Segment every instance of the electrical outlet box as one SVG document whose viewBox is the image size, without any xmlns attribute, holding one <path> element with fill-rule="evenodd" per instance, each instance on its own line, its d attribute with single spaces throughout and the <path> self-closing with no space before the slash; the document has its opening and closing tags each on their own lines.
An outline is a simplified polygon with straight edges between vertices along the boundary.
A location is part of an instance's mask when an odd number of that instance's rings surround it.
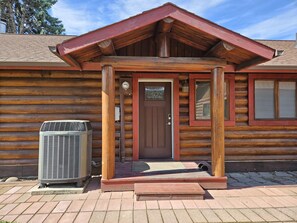
<svg viewBox="0 0 297 223">
<path fill-rule="evenodd" d="M 115 121 L 120 121 L 120 107 L 116 106 L 115 109 Z"/>
</svg>

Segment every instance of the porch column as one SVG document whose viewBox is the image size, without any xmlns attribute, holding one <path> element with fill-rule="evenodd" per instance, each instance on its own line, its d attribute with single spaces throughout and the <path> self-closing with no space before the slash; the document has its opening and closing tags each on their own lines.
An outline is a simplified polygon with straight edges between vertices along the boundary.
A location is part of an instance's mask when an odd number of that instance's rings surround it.
<svg viewBox="0 0 297 223">
<path fill-rule="evenodd" d="M 102 179 L 110 179 L 114 177 L 115 173 L 115 75 L 114 68 L 110 65 L 106 65 L 102 67 Z"/>
<path fill-rule="evenodd" d="M 211 141 L 212 163 L 212 174 L 217 177 L 221 177 L 225 175 L 225 155 L 224 146 L 225 148 L 224 141 L 224 69 L 221 67 L 215 67 L 212 71 L 211 104 Z"/>
</svg>

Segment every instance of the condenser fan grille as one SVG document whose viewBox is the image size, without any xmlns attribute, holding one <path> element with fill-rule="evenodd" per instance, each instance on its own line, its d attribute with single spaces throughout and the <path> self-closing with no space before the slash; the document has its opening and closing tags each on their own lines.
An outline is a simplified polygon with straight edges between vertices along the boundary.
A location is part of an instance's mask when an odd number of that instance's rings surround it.
<svg viewBox="0 0 297 223">
<path fill-rule="evenodd" d="M 79 175 L 78 170 L 79 162 L 79 158 L 80 150 L 79 152 L 80 136 L 78 135 L 55 135 L 51 136 L 44 136 L 44 160 L 45 162 L 43 168 L 43 178 L 46 179 L 76 178 Z"/>
<path fill-rule="evenodd" d="M 80 122 L 47 122 L 43 124 L 41 130 L 42 132 L 53 131 L 85 131 L 85 124 Z"/>
</svg>

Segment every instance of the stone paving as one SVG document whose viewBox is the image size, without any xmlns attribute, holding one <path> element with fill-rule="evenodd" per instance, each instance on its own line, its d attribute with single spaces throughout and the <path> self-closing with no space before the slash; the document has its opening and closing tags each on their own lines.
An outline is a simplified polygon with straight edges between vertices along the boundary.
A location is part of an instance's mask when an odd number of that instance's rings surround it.
<svg viewBox="0 0 297 223">
<path fill-rule="evenodd" d="M 297 222 L 297 171 L 293 172 L 232 173 L 228 174 L 229 182 L 229 186 L 227 190 L 211 190 L 207 191 L 206 200 L 140 201 L 136 201 L 133 192 L 124 192 L 100 193 L 99 178 L 93 178 L 87 189 L 86 193 L 77 195 L 72 194 L 64 195 L 31 195 L 28 191 L 38 183 L 35 181 L 24 181 L 12 183 L 0 183 L 0 220 L 12 222 L 48 222 L 66 222 L 127 223 L 132 222 L 139 223 L 155 222 L 173 223 L 180 222 L 184 223 L 201 222 Z"/>
</svg>

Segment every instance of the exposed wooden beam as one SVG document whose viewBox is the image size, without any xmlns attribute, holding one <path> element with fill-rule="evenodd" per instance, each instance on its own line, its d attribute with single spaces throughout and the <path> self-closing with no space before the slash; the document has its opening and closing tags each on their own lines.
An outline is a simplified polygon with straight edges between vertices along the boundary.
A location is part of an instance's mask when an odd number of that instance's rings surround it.
<svg viewBox="0 0 297 223">
<path fill-rule="evenodd" d="M 207 57 L 211 57 L 213 56 L 221 58 L 225 58 L 227 54 L 235 48 L 234 46 L 223 41 L 220 41 L 208 50 L 208 51 L 203 55 Z"/>
<path fill-rule="evenodd" d="M 244 62 L 236 66 L 235 70 L 238 71 L 239 71 L 246 68 L 257 65 L 258 64 L 268 61 L 268 60 L 261 57 L 256 57 L 252 59 Z"/>
<path fill-rule="evenodd" d="M 81 65 L 78 61 L 76 61 L 73 57 L 68 54 L 61 57 L 66 63 L 67 63 L 72 66 L 77 67 L 81 70 L 82 70 Z"/>
<path fill-rule="evenodd" d="M 113 67 L 108 65 L 102 67 L 102 179 L 110 179 L 114 177 L 115 171 L 115 73 Z"/>
<path fill-rule="evenodd" d="M 83 70 L 93 71 L 97 71 L 102 69 L 101 64 L 98 62 L 83 62 L 82 65 Z M 36 67 L 20 67 L 20 69 L 25 70 L 23 69 L 34 70 L 40 70 L 41 68 L 45 70 L 51 70 L 51 68 L 49 67 L 40 67 L 42 68 Z M 224 72 L 234 72 L 235 70 L 235 66 L 233 65 L 227 64 L 227 65 L 224 70 L 226 71 Z M 141 68 L 133 71 L 155 71 L 164 72 L 169 71 L 168 69 L 162 70 L 158 69 L 160 70 L 155 69 L 153 70 L 146 70 Z M 170 69 L 170 72 L 179 72 L 183 71 L 186 72 L 190 70 L 184 69 L 180 70 L 182 69 L 176 68 L 178 69 Z M 78 70 L 77 68 L 69 67 L 68 69 L 67 67 L 63 69 L 66 70 Z M 0 65 L 0 71 L 2 68 L 9 69 L 13 69 L 13 67 L 1 67 Z M 286 72 L 294 73 L 294 70 L 291 71 L 287 70 Z M 126 70 L 116 69 L 118 70 L 116 71 L 128 71 Z M 262 71 L 256 70 L 258 71 L 256 72 L 264 72 Z M 270 72 L 274 72 L 275 73 L 272 69 Z M 19 69 L 19 67 L 18 67 L 14 69 Z M 246 69 L 244 72 L 248 72 Z M 55 68 L 58 70 L 59 70 L 59 68 Z M 205 70 L 208 71 L 210 70 Z"/>
<path fill-rule="evenodd" d="M 160 21 L 157 26 L 155 37 L 157 50 L 156 51 L 158 56 L 162 58 L 170 57 L 170 38 L 169 34 L 173 25 L 174 20 L 168 17 Z"/>
<path fill-rule="evenodd" d="M 206 71 L 212 69 L 216 67 L 225 67 L 227 64 L 225 60 L 216 58 L 209 58 L 205 57 L 199 58 L 189 57 L 191 58 L 185 57 L 172 57 L 168 58 L 150 57 L 144 57 L 122 56 L 102 56 L 98 62 L 102 67 L 105 65 L 112 65 L 116 70 L 123 71 L 164 71 L 162 72 L 169 71 L 181 71 L 186 72 L 186 71 L 190 72 L 197 71 Z"/>
<path fill-rule="evenodd" d="M 167 17 L 169 18 L 166 18 L 160 21 L 158 24 L 157 32 L 161 33 L 165 33 L 170 32 L 174 22 L 174 19 Z"/>
<path fill-rule="evenodd" d="M 166 58 L 170 57 L 170 39 L 168 33 L 161 33 L 156 36 L 157 41 L 157 50 L 158 56 L 162 58 Z"/>
<path fill-rule="evenodd" d="M 120 44 L 119 41 L 114 41 L 114 43 L 117 49 L 125 47 L 141 41 L 149 38 L 153 36 L 155 34 L 152 32 L 148 32 L 150 33 L 145 33 L 141 35 L 135 37 L 129 40 L 122 42 L 124 41 L 120 41 Z"/>
<path fill-rule="evenodd" d="M 180 36 L 175 33 L 170 33 L 170 37 L 180 42 L 190 46 L 199 50 L 205 51 L 206 49 L 207 51 L 207 47 L 206 47 L 198 42 L 196 42 L 192 41 L 185 37 Z"/>
<path fill-rule="evenodd" d="M 103 55 L 107 56 L 112 55 L 116 55 L 115 49 L 113 43 L 111 39 L 107 39 L 109 40 L 106 40 L 102 42 L 98 43 L 99 48 Z"/>
<path fill-rule="evenodd" d="M 212 158 L 212 174 L 217 177 L 223 177 L 225 174 L 225 153 L 224 130 L 224 69 L 221 67 L 217 67 L 212 70 L 212 77 L 211 84 L 212 82 L 211 91 L 211 148 L 212 154 L 211 152 Z"/>
<path fill-rule="evenodd" d="M 49 46 L 49 50 L 54 54 L 64 61 L 71 66 L 74 67 L 79 68 L 77 69 L 82 70 L 82 68 L 81 64 L 68 54 L 61 56 L 58 52 L 56 47 L 54 46 Z"/>
</svg>

